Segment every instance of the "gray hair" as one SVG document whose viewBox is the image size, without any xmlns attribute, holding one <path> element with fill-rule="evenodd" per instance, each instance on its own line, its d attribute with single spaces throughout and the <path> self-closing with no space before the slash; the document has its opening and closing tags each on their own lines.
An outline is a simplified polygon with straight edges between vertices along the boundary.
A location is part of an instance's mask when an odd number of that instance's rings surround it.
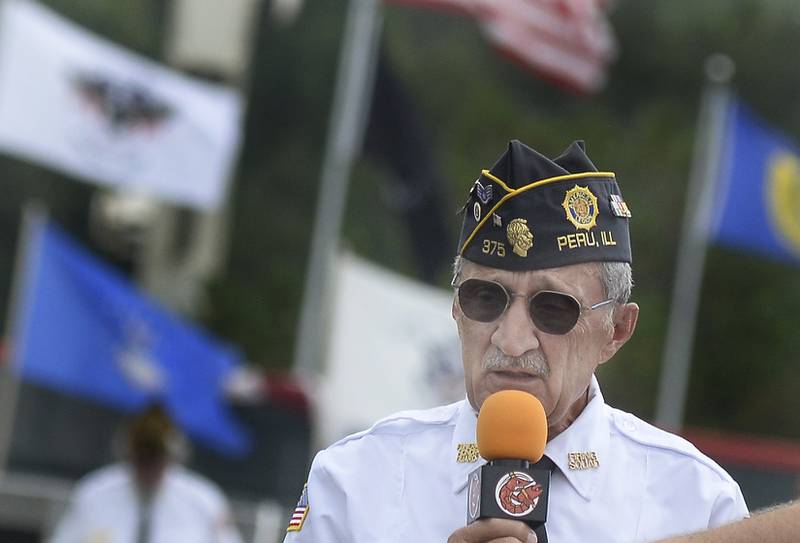
<svg viewBox="0 0 800 543">
<path fill-rule="evenodd" d="M 461 255 L 456 255 L 453 264 L 453 274 L 451 282 L 451 286 L 455 287 L 462 271 L 465 260 Z"/>
<path fill-rule="evenodd" d="M 613 300 L 616 304 L 624 304 L 629 300 L 633 286 L 632 269 L 630 263 L 624 262 L 603 262 L 599 264 L 600 272 L 600 277 L 605 293 L 606 298 Z"/>
<path fill-rule="evenodd" d="M 626 262 L 598 262 L 599 274 L 606 298 L 613 300 L 616 304 L 624 304 L 629 300 L 633 286 L 632 269 L 630 264 Z M 464 263 L 469 261 L 459 255 L 455 257 L 453 265 L 453 278 L 451 283 L 454 287 L 463 268 Z"/>
</svg>

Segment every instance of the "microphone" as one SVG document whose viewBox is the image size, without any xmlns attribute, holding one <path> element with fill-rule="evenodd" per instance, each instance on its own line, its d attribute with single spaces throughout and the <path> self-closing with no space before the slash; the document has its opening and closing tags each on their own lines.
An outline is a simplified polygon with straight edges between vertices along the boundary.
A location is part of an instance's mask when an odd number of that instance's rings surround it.
<svg viewBox="0 0 800 543">
<path fill-rule="evenodd" d="M 547 537 L 543 526 L 547 519 L 551 470 L 533 466 L 542 459 L 547 439 L 547 421 L 543 406 L 535 396 L 519 390 L 503 390 L 491 395 L 484 401 L 478 417 L 476 434 L 479 453 L 488 463 L 474 470 L 469 477 L 467 511 L 467 525 L 482 518 L 501 518 L 523 521 L 536 531 L 540 543 L 546 543 Z"/>
</svg>

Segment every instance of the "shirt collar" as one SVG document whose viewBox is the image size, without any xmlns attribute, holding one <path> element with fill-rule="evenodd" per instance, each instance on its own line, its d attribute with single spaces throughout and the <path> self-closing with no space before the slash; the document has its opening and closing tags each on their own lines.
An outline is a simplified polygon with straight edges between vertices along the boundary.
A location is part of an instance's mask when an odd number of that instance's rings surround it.
<svg viewBox="0 0 800 543">
<path fill-rule="evenodd" d="M 589 385 L 589 401 L 584 409 L 568 428 L 547 443 L 545 453 L 554 463 L 579 495 L 589 501 L 599 486 L 610 462 L 610 435 L 605 402 L 594 374 Z M 593 452 L 599 466 L 586 469 L 570 469 L 570 454 L 589 455 Z"/>
<path fill-rule="evenodd" d="M 452 486 L 454 494 L 460 492 L 467 484 L 469 475 L 472 471 L 487 463 L 484 459 L 480 457 L 474 462 L 457 462 L 457 455 L 458 445 L 463 444 L 476 444 L 477 415 L 469 401 L 466 399 L 461 402 L 456 420 L 456 425 L 454 429 L 451 447 L 452 460 L 451 469 Z"/>
<path fill-rule="evenodd" d="M 589 402 L 582 412 L 567 429 L 547 443 L 545 451 L 577 493 L 587 500 L 591 498 L 600 484 L 609 462 L 610 435 L 606 413 L 605 402 L 596 379 L 593 375 L 589 387 Z M 453 435 L 451 447 L 452 460 L 451 475 L 453 492 L 458 493 L 467 485 L 469 473 L 485 464 L 485 460 L 479 457 L 474 463 L 460 463 L 456 461 L 458 444 L 476 443 L 477 416 L 469 401 L 465 399 L 460 404 Z M 595 453 L 599 467 L 581 470 L 569 469 L 569 453 Z"/>
</svg>

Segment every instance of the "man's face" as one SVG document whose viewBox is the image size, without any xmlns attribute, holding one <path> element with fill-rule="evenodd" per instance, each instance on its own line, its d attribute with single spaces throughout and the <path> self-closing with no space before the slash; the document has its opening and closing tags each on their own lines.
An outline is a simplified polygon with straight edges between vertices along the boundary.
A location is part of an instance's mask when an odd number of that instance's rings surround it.
<svg viewBox="0 0 800 543">
<path fill-rule="evenodd" d="M 585 403 L 587 388 L 596 367 L 610 358 L 632 333 L 638 311 L 635 304 L 626 304 L 617 308 L 623 315 L 625 329 L 621 330 L 611 320 L 610 312 L 614 310 L 614 303 L 595 310 L 583 312 L 574 328 L 565 335 L 554 335 L 539 331 L 531 319 L 526 298 L 515 296 L 504 314 L 494 322 L 484 323 L 471 320 L 464 315 L 456 299 L 453 305 L 453 314 L 460 334 L 467 396 L 476 411 L 490 394 L 505 389 L 517 389 L 531 393 L 541 401 L 547 414 L 551 437 L 566 428 L 582 409 Z M 459 279 L 459 284 L 470 277 L 499 282 L 511 293 L 529 296 L 541 290 L 553 290 L 573 295 L 584 308 L 604 300 L 604 293 L 597 264 L 589 263 L 549 269 L 517 272 L 488 268 L 466 261 Z"/>
</svg>

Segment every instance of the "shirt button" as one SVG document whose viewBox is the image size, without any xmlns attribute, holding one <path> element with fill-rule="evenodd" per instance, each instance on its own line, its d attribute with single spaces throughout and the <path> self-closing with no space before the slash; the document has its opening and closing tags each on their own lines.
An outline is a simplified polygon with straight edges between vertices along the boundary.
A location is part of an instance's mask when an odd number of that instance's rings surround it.
<svg viewBox="0 0 800 543">
<path fill-rule="evenodd" d="M 637 428 L 636 424 L 633 421 L 625 419 L 622 423 L 623 428 L 629 431 L 635 431 Z"/>
</svg>

